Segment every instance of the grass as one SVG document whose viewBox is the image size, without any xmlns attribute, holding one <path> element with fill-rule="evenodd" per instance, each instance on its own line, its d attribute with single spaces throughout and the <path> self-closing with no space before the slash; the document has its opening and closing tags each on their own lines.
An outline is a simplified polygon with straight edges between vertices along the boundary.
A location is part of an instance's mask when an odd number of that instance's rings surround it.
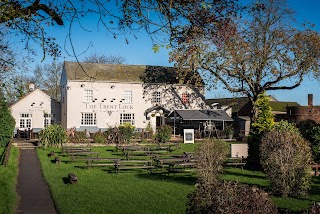
<svg viewBox="0 0 320 214">
<path fill-rule="evenodd" d="M 18 159 L 19 153 L 18 148 L 14 147 L 12 147 L 11 152 L 7 168 L 0 164 L 0 213 L 14 213 L 17 204 L 18 198 L 15 188 L 18 174 Z M 0 154 L 4 153 L 2 148 L 0 148 L 0 149 Z"/>
<path fill-rule="evenodd" d="M 76 166 L 82 166 L 85 164 L 80 162 L 70 163 L 65 163 L 68 159 L 65 157 L 61 157 L 62 164 L 53 164 L 53 158 L 47 156 L 51 150 L 38 149 L 38 154 L 41 161 L 43 171 L 45 178 L 49 185 L 55 202 L 58 208 L 60 213 L 142 213 L 184 213 L 187 200 L 187 195 L 193 190 L 193 186 L 195 182 L 195 177 L 193 173 L 173 174 L 167 175 L 160 171 L 150 174 L 143 170 L 139 173 L 132 172 L 115 174 L 99 169 L 83 169 Z M 93 151 L 98 151 L 101 157 L 108 157 L 117 156 L 112 154 L 113 147 L 102 147 L 100 148 L 93 148 Z M 79 179 L 76 185 L 67 184 L 67 175 L 71 172 L 76 174 Z M 193 145 L 183 146 L 185 150 L 192 150 Z M 59 150 L 54 151 L 59 152 Z"/>
<path fill-rule="evenodd" d="M 47 156 L 51 150 L 38 149 L 38 153 L 40 158 L 45 178 L 49 184 L 54 199 L 60 213 L 166 213 L 185 213 L 188 192 L 189 193 L 193 191 L 196 180 L 196 176 L 193 172 L 181 173 L 173 173 L 169 174 L 159 171 L 149 174 L 144 170 L 138 173 L 136 171 L 116 174 L 100 169 L 83 169 L 79 167 L 86 165 L 82 162 L 66 163 L 68 157 L 61 157 L 59 148 L 55 150 L 61 158 L 62 164 L 53 164 L 53 158 Z M 305 210 L 315 201 L 320 201 L 320 178 L 314 177 L 311 191 L 309 196 L 297 198 L 284 198 L 272 196 L 272 199 L 279 208 L 295 213 Z M 221 176 L 223 180 L 233 181 L 254 185 L 269 191 L 269 182 L 263 172 L 255 171 L 243 170 L 239 168 L 227 168 Z M 114 147 L 93 148 L 93 150 L 99 152 L 101 157 L 119 157 L 115 152 Z M 76 185 L 67 184 L 67 176 L 70 172 L 74 173 L 80 178 Z M 193 152 L 196 146 L 192 144 L 183 145 L 181 149 L 176 150 L 172 153 L 181 153 L 184 151 Z"/>
</svg>

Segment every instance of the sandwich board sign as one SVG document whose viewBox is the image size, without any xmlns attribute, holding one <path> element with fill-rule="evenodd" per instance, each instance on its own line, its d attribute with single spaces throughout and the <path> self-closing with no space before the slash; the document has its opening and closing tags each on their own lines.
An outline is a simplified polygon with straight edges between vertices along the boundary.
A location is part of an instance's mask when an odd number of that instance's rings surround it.
<svg viewBox="0 0 320 214">
<path fill-rule="evenodd" d="M 184 129 L 184 143 L 194 143 L 194 129 Z"/>
</svg>

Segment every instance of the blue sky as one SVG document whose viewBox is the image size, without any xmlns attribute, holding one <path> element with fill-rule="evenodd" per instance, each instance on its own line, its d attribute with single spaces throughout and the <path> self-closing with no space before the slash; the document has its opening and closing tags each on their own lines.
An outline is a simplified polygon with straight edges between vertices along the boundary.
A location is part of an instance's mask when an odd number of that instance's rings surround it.
<svg viewBox="0 0 320 214">
<path fill-rule="evenodd" d="M 143 32 L 137 33 L 137 40 L 131 35 L 126 35 L 130 44 L 126 43 L 125 39 L 122 35 L 116 39 L 101 28 L 99 31 L 96 26 L 96 22 L 89 18 L 82 21 L 82 24 L 86 30 L 84 30 L 75 25 L 71 30 L 72 41 L 75 48 L 76 53 L 79 54 L 86 51 L 83 55 L 79 56 L 80 59 L 87 55 L 94 52 L 99 53 L 117 55 L 125 57 L 127 64 L 154 65 L 162 65 L 164 66 L 173 65 L 168 62 L 169 56 L 168 57 L 169 51 L 163 48 L 159 53 L 154 53 L 152 49 L 152 43 L 149 37 Z M 314 94 L 314 105 L 320 105 L 320 82 L 312 79 L 306 79 L 298 88 L 291 90 L 275 91 L 277 92 L 268 93 L 281 101 L 294 101 L 299 103 L 302 105 L 307 105 L 307 94 L 312 93 Z M 296 19 L 299 21 L 303 21 L 307 20 L 316 25 L 316 30 L 320 30 L 320 20 L 318 14 L 320 7 L 320 1 L 316 0 L 288 0 L 288 3 L 291 8 L 296 11 Z M 59 44 L 63 47 L 65 43 L 66 35 L 68 34 L 69 26 L 57 27 L 50 29 L 50 33 L 55 35 Z M 223 89 L 214 89 L 216 90 L 206 91 L 206 98 L 225 97 L 232 97 L 232 95 Z M 74 58 L 69 56 L 64 50 L 59 61 L 68 60 L 75 60 Z M 35 58 L 34 64 L 40 64 L 42 59 L 41 52 L 39 57 Z M 70 46 L 66 46 L 66 50 L 71 51 Z M 50 62 L 50 57 L 44 61 L 46 62 Z"/>
</svg>

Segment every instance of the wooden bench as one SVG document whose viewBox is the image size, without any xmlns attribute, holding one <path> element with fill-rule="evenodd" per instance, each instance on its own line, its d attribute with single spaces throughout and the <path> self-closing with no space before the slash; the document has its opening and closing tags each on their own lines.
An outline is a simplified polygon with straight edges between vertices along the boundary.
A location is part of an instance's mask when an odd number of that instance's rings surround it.
<svg viewBox="0 0 320 214">
<path fill-rule="evenodd" d="M 315 164 L 310 167 L 315 170 L 314 176 L 319 176 L 319 172 L 320 164 Z"/>
<path fill-rule="evenodd" d="M 62 153 L 66 153 L 79 152 L 87 152 L 85 151 L 89 152 L 93 149 L 89 147 L 62 147 Z"/>
<path fill-rule="evenodd" d="M 115 170 L 117 174 L 120 170 L 141 169 L 149 169 L 149 171 L 150 173 L 152 169 L 156 167 L 152 165 L 152 161 L 150 160 L 120 160 L 115 166 Z"/>
<path fill-rule="evenodd" d="M 77 182 L 78 181 L 78 177 L 74 174 L 73 173 L 69 173 L 68 175 L 69 181 L 72 185 L 73 184 Z"/>
<path fill-rule="evenodd" d="M 243 170 L 243 168 L 246 164 L 246 158 L 238 157 L 240 158 L 236 157 L 234 158 L 229 158 L 227 162 L 224 164 L 227 166 L 237 166 L 235 167 L 240 166 Z"/>
<path fill-rule="evenodd" d="M 196 164 L 195 160 L 190 162 L 172 162 L 168 164 L 169 166 L 168 171 L 171 172 L 177 172 L 178 170 L 182 170 L 182 169 L 184 170 L 188 168 L 188 169 L 192 169 L 195 168 Z M 180 167 L 179 169 L 177 168 Z"/>
<path fill-rule="evenodd" d="M 84 151 L 86 152 L 76 152 L 70 153 L 68 154 L 71 160 L 71 162 L 75 161 L 76 160 L 87 160 L 88 156 L 95 157 L 93 156 L 98 157 L 99 153 L 100 152 L 90 152 Z"/>
<path fill-rule="evenodd" d="M 116 167 L 117 164 L 118 166 L 118 162 L 122 159 L 118 158 L 87 158 L 87 167 L 88 169 L 92 167 L 99 167 L 112 166 Z"/>
</svg>

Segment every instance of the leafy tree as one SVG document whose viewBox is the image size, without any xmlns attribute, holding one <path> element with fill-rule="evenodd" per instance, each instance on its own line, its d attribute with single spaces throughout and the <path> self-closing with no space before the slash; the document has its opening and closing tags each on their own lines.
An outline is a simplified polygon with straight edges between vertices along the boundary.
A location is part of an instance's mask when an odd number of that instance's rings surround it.
<svg viewBox="0 0 320 214">
<path fill-rule="evenodd" d="M 273 128 L 274 124 L 274 117 L 271 111 L 273 111 L 272 110 L 269 103 L 269 97 L 264 93 L 262 93 L 258 95 L 258 98 L 256 102 L 254 103 L 255 107 L 257 110 L 256 114 L 257 114 L 255 122 L 252 125 L 252 133 L 260 135 L 271 130 Z"/>
<path fill-rule="evenodd" d="M 252 127 L 250 131 L 250 135 L 248 139 L 248 161 L 247 166 L 248 168 L 257 169 L 261 169 L 260 162 L 260 158 L 259 149 L 261 142 L 261 137 L 266 133 L 272 130 L 272 129 L 274 125 L 274 117 L 271 111 L 271 108 L 269 102 L 269 97 L 264 93 L 258 95 L 258 99 L 257 100 L 254 104 L 256 109 L 257 109 L 256 113 L 257 115 L 256 117 L 256 121 L 251 125 Z"/>
<path fill-rule="evenodd" d="M 83 62 L 92 63 L 109 64 L 123 64 L 127 61 L 126 60 L 124 57 L 115 55 L 107 55 L 94 53 L 94 54 L 88 56 L 84 58 Z"/>
<path fill-rule="evenodd" d="M 286 1 L 282 0 L 260 0 L 244 8 L 243 14 L 236 19 L 232 19 L 228 24 L 223 26 L 224 30 L 220 30 L 210 31 L 206 25 L 195 34 L 186 35 L 183 39 L 178 39 L 172 40 L 174 50 L 171 53 L 171 61 L 174 61 L 176 66 L 181 67 L 188 67 L 194 70 L 201 70 L 209 88 L 215 87 L 217 82 L 222 83 L 223 86 L 231 92 L 243 94 L 247 96 L 253 104 L 257 101 L 259 94 L 267 91 L 288 89 L 292 89 L 298 87 L 306 76 L 313 73 L 316 77 L 319 71 L 320 37 L 318 32 L 312 29 L 312 26 L 306 25 L 302 28 L 295 23 L 293 19 L 293 13 L 286 5 Z M 252 104 L 251 119 L 255 122 L 257 108 Z M 203 16 L 209 16 L 211 13 L 203 13 Z"/>
<path fill-rule="evenodd" d="M 1 93 L 0 96 L 0 127 L 1 125 L 0 134 L 0 147 L 4 147 L 9 141 L 13 135 L 15 125 L 15 121 L 11 114 L 6 102 L 5 102 L 4 98 Z"/>
<path fill-rule="evenodd" d="M 63 65 L 61 62 L 52 61 L 54 62 L 50 63 L 49 63 L 41 65 L 37 65 L 34 71 L 34 78 L 36 86 L 37 86 L 43 90 L 50 96 L 55 99 L 59 101 L 61 96 L 60 93 L 60 81 Z"/>
</svg>

